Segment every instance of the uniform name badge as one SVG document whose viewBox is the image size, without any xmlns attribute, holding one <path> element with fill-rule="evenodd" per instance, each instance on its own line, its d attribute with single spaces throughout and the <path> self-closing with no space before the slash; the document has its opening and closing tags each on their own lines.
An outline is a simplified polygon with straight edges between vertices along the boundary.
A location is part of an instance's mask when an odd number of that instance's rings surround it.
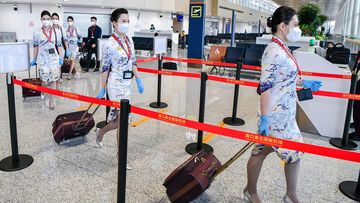
<svg viewBox="0 0 360 203">
<path fill-rule="evenodd" d="M 129 71 L 124 71 L 123 74 L 123 79 L 132 79 L 134 75 L 133 72 L 128 70 Z"/>
<path fill-rule="evenodd" d="M 55 54 L 55 50 L 56 49 L 52 48 L 48 50 L 49 54 Z"/>
</svg>

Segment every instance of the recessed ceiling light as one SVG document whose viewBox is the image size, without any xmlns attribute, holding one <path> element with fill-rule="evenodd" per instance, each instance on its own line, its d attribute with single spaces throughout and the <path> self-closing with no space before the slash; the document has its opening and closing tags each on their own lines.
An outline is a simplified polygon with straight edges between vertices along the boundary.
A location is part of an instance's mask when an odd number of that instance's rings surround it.
<svg viewBox="0 0 360 203">
<path fill-rule="evenodd" d="M 6 3 L 6 1 L 2 1 L 2 3 Z"/>
</svg>

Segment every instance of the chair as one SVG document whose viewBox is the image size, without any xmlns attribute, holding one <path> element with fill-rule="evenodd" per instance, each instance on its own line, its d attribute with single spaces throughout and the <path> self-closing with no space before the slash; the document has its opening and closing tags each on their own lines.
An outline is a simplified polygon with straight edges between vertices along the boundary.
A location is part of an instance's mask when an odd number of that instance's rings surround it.
<svg viewBox="0 0 360 203">
<path fill-rule="evenodd" d="M 250 48 L 259 49 L 260 49 L 264 50 L 266 46 L 267 45 L 261 44 L 250 44 Z"/>
<path fill-rule="evenodd" d="M 245 52 L 244 63 L 245 64 L 255 66 L 261 66 L 261 59 L 263 54 L 263 50 L 261 49 L 251 48 L 247 48 Z"/>
<path fill-rule="evenodd" d="M 227 47 L 225 56 L 223 61 L 227 63 L 238 63 L 240 60 L 240 58 L 243 58 L 244 54 L 244 48 L 236 47 Z"/>
<path fill-rule="evenodd" d="M 210 49 L 210 53 L 207 60 L 212 61 L 222 62 L 226 52 L 227 47 L 223 46 L 212 46 Z M 211 75 L 215 70 L 217 74 L 219 71 L 217 67 L 215 66 L 214 65 L 210 72 Z"/>
<path fill-rule="evenodd" d="M 244 49 L 249 48 L 250 45 L 247 43 L 242 43 L 238 42 L 237 44 L 236 42 L 236 47 L 241 48 L 246 48 Z"/>
</svg>

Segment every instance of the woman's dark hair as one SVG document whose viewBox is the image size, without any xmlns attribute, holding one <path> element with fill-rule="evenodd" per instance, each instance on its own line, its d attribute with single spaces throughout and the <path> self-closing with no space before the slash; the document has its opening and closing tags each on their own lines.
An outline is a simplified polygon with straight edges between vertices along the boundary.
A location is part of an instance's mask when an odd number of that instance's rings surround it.
<svg viewBox="0 0 360 203">
<path fill-rule="evenodd" d="M 59 20 L 59 15 L 57 13 L 53 13 L 51 17 L 57 16 Z"/>
<path fill-rule="evenodd" d="M 112 22 L 116 21 L 120 18 L 121 14 L 128 14 L 128 10 L 123 8 L 119 8 L 115 10 L 114 10 L 111 15 L 111 22 Z"/>
<path fill-rule="evenodd" d="M 51 16 L 50 12 L 46 11 L 48 10 L 43 10 L 45 11 L 42 11 L 41 16 L 41 18 L 46 15 L 48 15 L 50 17 Z"/>
<path fill-rule="evenodd" d="M 283 22 L 287 25 L 288 25 L 292 18 L 297 14 L 295 10 L 292 8 L 286 6 L 282 6 L 278 8 L 277 8 L 273 14 L 271 18 L 270 16 L 267 20 L 267 26 L 271 28 L 272 32 L 272 33 L 276 33 L 278 25 L 282 23 Z"/>
<path fill-rule="evenodd" d="M 72 19 L 70 20 L 74 21 L 74 18 L 72 16 L 68 16 L 67 20 Z"/>
</svg>

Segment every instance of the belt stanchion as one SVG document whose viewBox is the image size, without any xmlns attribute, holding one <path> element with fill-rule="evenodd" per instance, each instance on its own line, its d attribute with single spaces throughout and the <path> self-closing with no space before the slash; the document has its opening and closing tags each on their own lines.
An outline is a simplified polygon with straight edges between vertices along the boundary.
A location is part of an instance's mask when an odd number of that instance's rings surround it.
<svg viewBox="0 0 360 203">
<path fill-rule="evenodd" d="M 150 104 L 149 106 L 153 108 L 165 108 L 169 105 L 165 104 L 167 103 L 161 102 L 161 84 L 162 76 L 159 72 L 158 76 L 158 80 L 157 93 L 157 101 Z M 158 58 L 158 70 L 161 71 L 162 69 L 162 60 L 163 60 L 161 55 L 159 55 Z"/>
<path fill-rule="evenodd" d="M 229 125 L 236 126 L 240 126 L 245 124 L 245 121 L 240 118 L 236 118 L 238 102 L 239 92 L 239 84 L 235 84 L 234 97 L 233 102 L 233 106 L 232 117 L 227 117 L 223 119 L 223 122 Z M 236 80 L 240 80 L 240 73 L 242 66 L 242 59 L 239 60 L 241 61 L 237 64 L 236 73 Z"/>
<path fill-rule="evenodd" d="M 122 101 L 121 99 L 120 112 L 120 121 L 118 139 L 118 173 L 117 202 L 120 203 L 125 203 L 126 191 L 126 173 L 127 157 L 128 135 L 128 130 L 130 107 L 129 100 L 125 99 L 123 99 Z"/>
<path fill-rule="evenodd" d="M 7 86 L 8 102 L 9 114 L 10 130 L 11 140 L 12 156 L 8 156 L 8 157 L 0 161 L 0 170 L 5 171 L 17 171 L 26 168 L 32 164 L 33 162 L 33 158 L 29 155 L 23 154 L 19 154 L 18 151 L 17 129 L 16 118 L 15 102 L 14 89 L 13 77 L 14 77 L 12 73 L 7 73 L 6 77 L 7 79 Z"/>
<path fill-rule="evenodd" d="M 358 145 L 354 142 L 350 140 L 349 139 L 349 133 L 350 123 L 353 105 L 354 101 L 353 99 L 349 99 L 347 109 L 345 123 L 344 127 L 343 136 L 342 138 L 334 138 L 330 139 L 330 144 L 331 144 L 336 147 L 347 150 L 356 150 L 358 147 Z M 356 90 L 356 85 L 358 78 L 354 71 L 351 78 L 351 83 L 350 94 L 355 94 Z"/>
<path fill-rule="evenodd" d="M 213 148 L 210 145 L 206 144 L 203 143 L 203 132 L 202 130 L 198 130 L 197 143 L 191 143 L 186 146 L 185 149 L 186 152 L 192 155 L 200 151 L 201 150 L 203 150 L 207 152 L 213 152 Z M 202 123 L 204 122 L 205 109 L 206 93 L 206 83 L 208 79 L 207 73 L 206 72 L 202 72 L 201 75 L 201 79 L 200 98 L 199 113 L 199 117 L 198 121 Z"/>
<path fill-rule="evenodd" d="M 358 202 L 360 202 L 360 172 L 359 170 L 358 182 L 352 181 L 344 181 L 339 184 L 339 188 L 342 193 L 349 198 Z"/>
</svg>

